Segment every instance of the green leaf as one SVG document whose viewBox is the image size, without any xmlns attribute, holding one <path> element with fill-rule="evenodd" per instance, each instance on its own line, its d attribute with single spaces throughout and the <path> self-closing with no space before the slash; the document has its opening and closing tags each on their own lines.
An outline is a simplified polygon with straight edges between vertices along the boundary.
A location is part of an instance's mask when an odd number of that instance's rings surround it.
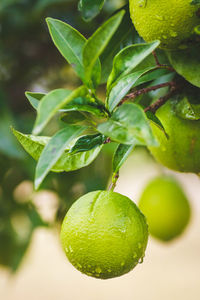
<svg viewBox="0 0 200 300">
<path fill-rule="evenodd" d="M 85 73 L 82 54 L 84 46 L 86 43 L 86 38 L 82 35 L 75 29 L 68 24 L 56 19 L 51 18 L 47 18 L 47 23 L 49 30 L 50 34 L 55 45 L 62 55 L 75 70 L 78 76 L 85 82 Z M 93 82 L 89 81 L 87 85 L 96 87 L 100 81 L 100 76 L 101 68 L 99 60 L 92 66 L 94 67 L 91 73 L 91 78 Z"/>
<path fill-rule="evenodd" d="M 168 51 L 167 54 L 170 62 L 173 67 L 176 71 L 176 72 L 182 76 L 188 81 L 194 85 L 198 87 L 200 87 L 200 54 L 199 56 L 200 50 L 200 45 L 195 45 L 195 46 L 184 50 L 178 51 Z"/>
<path fill-rule="evenodd" d="M 186 96 L 184 97 L 174 105 L 174 109 L 177 115 L 182 118 L 188 120 L 200 120 L 200 104 L 194 104 L 190 103 L 187 97 Z"/>
<path fill-rule="evenodd" d="M 115 81 L 124 76 L 128 74 L 138 65 L 158 47 L 160 43 L 159 41 L 155 41 L 151 43 L 141 44 L 137 44 L 128 46 L 120 51 L 115 57 L 113 63 L 113 68 L 111 73 L 108 79 L 107 86 L 108 91 L 109 91 L 111 86 Z"/>
<path fill-rule="evenodd" d="M 168 136 L 163 125 L 162 124 L 155 114 L 154 114 L 150 111 L 146 111 L 146 115 L 151 122 L 161 130 L 162 130 L 166 137 L 167 139 L 168 137 Z"/>
<path fill-rule="evenodd" d="M 133 40 L 136 35 L 136 33 L 132 24 L 132 22 L 130 18 L 129 9 L 128 5 L 122 8 L 125 8 L 125 14 L 123 17 L 122 21 L 114 34 L 107 45 L 100 57 L 100 59 L 102 66 L 102 70 L 101 83 L 105 83 L 107 80 L 110 73 L 112 69 L 113 59 L 116 54 L 124 47 L 133 43 Z"/>
<path fill-rule="evenodd" d="M 85 45 L 83 51 L 83 61 L 85 69 L 85 77 L 86 82 L 90 82 L 91 77 L 93 68 L 97 60 L 105 48 L 111 38 L 118 27 L 121 21 L 124 14 L 124 11 L 120 11 L 120 12 L 113 16 L 100 27 L 97 30 L 88 40 Z"/>
<path fill-rule="evenodd" d="M 70 111 L 65 113 L 61 116 L 60 120 L 67 124 L 73 124 L 80 123 L 87 119 L 87 116 L 84 115 L 84 113 L 77 111 Z"/>
<path fill-rule="evenodd" d="M 93 19 L 99 13 L 102 8 L 105 1 L 106 0 L 80 0 L 79 3 L 78 7 L 81 12 L 83 18 L 87 21 L 89 21 Z"/>
<path fill-rule="evenodd" d="M 105 136 L 98 133 L 99 134 L 90 135 L 86 135 L 79 138 L 71 149 L 70 152 L 71 153 L 75 153 L 87 151 L 91 150 L 97 147 L 102 145 L 105 142 L 106 138 Z"/>
<path fill-rule="evenodd" d="M 144 82 L 143 78 L 141 77 L 150 71 L 155 70 L 155 67 L 150 67 L 150 68 L 126 75 L 114 83 L 108 96 L 106 100 L 106 107 L 111 113 L 114 109 L 126 95 L 128 93 L 130 89 Z M 146 82 L 150 80 L 151 80 L 149 76 L 145 78 Z"/>
<path fill-rule="evenodd" d="M 63 107 L 62 112 L 75 111 L 83 111 L 91 113 L 96 116 L 101 117 L 105 116 L 105 106 L 104 108 L 103 104 L 97 104 L 93 98 L 89 97 L 79 97 L 74 99 L 70 102 L 70 103 Z"/>
<path fill-rule="evenodd" d="M 157 142 L 154 137 L 148 120 L 143 110 L 139 105 L 132 103 L 125 103 L 118 108 L 107 122 L 100 124 L 97 128 L 97 130 L 106 136 L 110 137 L 114 141 L 124 144 L 133 145 L 148 145 L 148 146 L 152 145 L 157 146 Z"/>
<path fill-rule="evenodd" d="M 114 154 L 112 166 L 113 170 L 113 173 L 116 174 L 119 170 L 123 164 L 125 162 L 132 151 L 134 149 L 135 145 L 129 145 L 119 144 L 119 145 L 116 150 Z"/>
<path fill-rule="evenodd" d="M 67 146 L 69 146 L 70 142 L 79 135 L 84 129 L 85 131 L 85 127 L 79 126 L 71 126 L 69 125 L 57 132 L 49 141 L 44 148 L 38 161 L 38 163 L 36 167 L 35 180 L 35 189 L 38 189 L 44 179 L 49 172 L 52 168 L 57 162 L 64 152 Z"/>
<path fill-rule="evenodd" d="M 88 93 L 87 89 L 83 86 L 82 86 L 71 92 L 69 90 L 61 89 L 54 90 L 50 92 L 44 97 L 42 99 L 39 104 L 38 108 L 38 112 L 33 131 L 33 134 L 39 134 L 46 125 L 51 118 L 65 105 L 74 99 L 80 96 L 84 96 Z"/>
<path fill-rule="evenodd" d="M 56 172 L 60 172 L 67 171 L 65 172 L 76 170 L 84 167 L 90 164 L 98 155 L 101 150 L 102 147 L 98 147 L 89 151 L 77 153 L 73 154 L 74 153 L 70 153 L 70 149 L 72 148 L 76 141 L 76 139 L 75 139 L 66 147 L 64 152 L 60 158 L 57 162 L 51 169 L 51 171 Z M 50 137 L 45 137 L 30 135 L 23 134 L 20 132 L 13 129 L 12 128 L 13 133 L 16 137 L 27 153 L 31 155 L 36 161 L 39 159 L 44 148 L 48 143 L 50 141 Z"/>
<path fill-rule="evenodd" d="M 79 32 L 68 24 L 63 22 L 62 21 L 51 18 L 47 18 L 46 20 L 52 40 L 57 48 L 63 56 L 72 66 L 75 70 L 78 76 L 83 80 L 84 78 L 84 69 L 82 59 L 82 51 L 85 44 L 86 40 Z"/>
<path fill-rule="evenodd" d="M 30 92 L 26 92 L 25 95 L 29 101 L 33 108 L 37 110 L 37 109 L 39 105 L 39 101 L 47 94 L 41 93 L 36 93 Z"/>
</svg>

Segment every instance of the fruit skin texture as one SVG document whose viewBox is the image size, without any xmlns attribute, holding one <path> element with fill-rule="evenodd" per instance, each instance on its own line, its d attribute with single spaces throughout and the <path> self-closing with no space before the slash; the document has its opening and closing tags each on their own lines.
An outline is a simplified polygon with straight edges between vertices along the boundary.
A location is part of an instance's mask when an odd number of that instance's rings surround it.
<svg viewBox="0 0 200 300">
<path fill-rule="evenodd" d="M 200 171 L 200 120 L 187 120 L 182 118 L 177 115 L 174 109 L 173 98 L 157 110 L 156 115 L 159 119 L 164 127 L 168 136 L 168 140 L 166 136 L 156 125 L 152 124 L 151 126 L 154 134 L 161 146 L 155 147 L 149 147 L 150 151 L 157 161 L 170 169 L 182 172 L 186 172 L 199 173 Z"/>
<path fill-rule="evenodd" d="M 188 224 L 190 217 L 190 206 L 188 201 L 186 197 L 178 183 L 171 177 L 167 176 L 159 176 L 154 179 L 148 184 L 144 190 L 139 202 L 139 207 L 146 217 L 149 227 L 149 231 L 151 235 L 163 241 L 169 241 L 180 235 Z"/>
<path fill-rule="evenodd" d="M 195 26 L 200 25 L 200 19 L 197 15 L 197 12 L 200 7 L 199 5 L 191 5 L 192 0 L 130 0 L 130 15 L 135 27 L 139 34 L 146 42 L 150 42 L 156 40 L 160 40 L 161 42 L 160 47 L 168 49 L 177 49 L 180 45 L 180 48 L 184 47 L 184 43 L 181 47 L 181 42 L 185 42 L 192 34 Z"/>
<path fill-rule="evenodd" d="M 62 246 L 70 262 L 80 271 L 90 276 L 102 279 L 106 279 L 116 277 L 125 274 L 135 267 L 140 260 L 143 259 L 148 239 L 148 229 L 145 218 L 136 205 L 128 198 L 118 193 L 111 191 L 94 191 L 83 196 L 74 203 L 66 215 L 61 228 L 61 240 Z"/>
</svg>

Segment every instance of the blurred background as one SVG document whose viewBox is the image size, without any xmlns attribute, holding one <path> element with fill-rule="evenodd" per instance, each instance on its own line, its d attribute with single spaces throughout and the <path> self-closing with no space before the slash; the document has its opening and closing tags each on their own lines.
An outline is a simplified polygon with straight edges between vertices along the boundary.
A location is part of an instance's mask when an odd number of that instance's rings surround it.
<svg viewBox="0 0 200 300">
<path fill-rule="evenodd" d="M 122 0 L 110 0 L 106 2 L 102 11 L 96 18 L 89 22 L 84 21 L 77 8 L 77 1 L 63 0 L 0 0 L 0 7 L 0 299 L 6 300 L 17 299 L 45 299 L 52 300 L 56 298 L 95 300 L 125 299 L 154 300 L 161 299 L 182 300 L 187 299 L 200 300 L 200 241 L 199 237 L 200 219 L 199 215 L 200 207 L 200 180 L 196 175 L 180 174 L 169 171 L 156 164 L 148 152 L 142 148 L 137 149 L 122 168 L 116 190 L 137 202 L 146 183 L 155 176 L 162 173 L 173 174 L 182 185 L 193 207 L 192 221 L 183 235 L 172 243 L 164 244 L 153 239 L 149 242 L 144 263 L 128 274 L 120 278 L 104 281 L 93 279 L 81 274 L 72 267 L 67 261 L 59 243 L 59 227 L 64 215 L 73 202 L 84 193 L 94 190 L 107 188 L 111 175 L 111 161 L 115 145 L 106 145 L 102 153 L 90 166 L 74 172 L 57 174 L 52 173 L 47 177 L 38 193 L 33 190 L 33 182 L 36 163 L 22 149 L 10 132 L 10 125 L 24 133 L 30 133 L 35 119 L 35 113 L 24 96 L 24 91 L 47 92 L 52 89 L 62 87 L 73 88 L 81 84 L 72 70 L 58 52 L 51 40 L 45 22 L 45 17 L 54 17 L 69 23 L 87 37 L 111 14 L 126 3 Z M 45 135 L 52 135 L 59 125 L 55 118 L 45 131 Z M 133 31 L 123 41 L 123 46 L 131 42 L 133 38 Z M 104 86 L 98 92 L 103 93 Z"/>
</svg>

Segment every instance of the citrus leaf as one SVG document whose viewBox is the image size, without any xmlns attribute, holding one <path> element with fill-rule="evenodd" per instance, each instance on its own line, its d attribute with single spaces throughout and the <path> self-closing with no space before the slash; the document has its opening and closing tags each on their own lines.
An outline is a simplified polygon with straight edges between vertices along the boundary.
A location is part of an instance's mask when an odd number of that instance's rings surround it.
<svg viewBox="0 0 200 300">
<path fill-rule="evenodd" d="M 37 110 L 38 106 L 39 106 L 39 101 L 47 94 L 42 93 L 38 93 L 28 92 L 28 90 L 25 94 L 25 95 L 29 101 L 33 108 Z"/>
<path fill-rule="evenodd" d="M 166 132 L 164 127 L 161 122 L 157 117 L 157 116 L 150 111 L 146 111 L 146 116 L 147 116 L 149 120 L 151 120 L 152 123 L 162 130 L 166 137 L 168 138 L 168 136 Z"/>
<path fill-rule="evenodd" d="M 81 12 L 82 16 L 84 20 L 89 21 L 93 19 L 96 15 L 98 15 L 102 8 L 105 1 L 106 0 L 80 0 L 79 3 L 78 7 Z"/>
<path fill-rule="evenodd" d="M 87 151 L 91 150 L 101 145 L 105 142 L 106 138 L 105 136 L 98 133 L 99 134 L 90 135 L 86 135 L 79 138 L 74 145 L 70 150 L 70 153 L 75 153 Z"/>
<path fill-rule="evenodd" d="M 143 79 L 142 81 L 142 76 L 151 71 L 155 69 L 155 67 L 150 67 L 150 68 L 126 75 L 114 83 L 108 96 L 106 100 L 106 105 L 109 111 L 112 112 L 114 109 L 125 96 L 128 93 L 131 88 L 135 87 L 140 84 L 148 81 L 152 80 L 150 76 L 146 77 L 145 82 Z M 141 78 L 141 81 L 138 80 Z"/>
<path fill-rule="evenodd" d="M 106 122 L 100 124 L 97 128 L 97 130 L 106 136 L 110 137 L 114 141 L 124 144 L 133 145 L 149 145 L 158 146 L 157 142 L 154 137 L 148 120 L 143 110 L 139 105 L 132 103 L 125 103 L 118 108 L 112 115 L 110 119 Z"/>
<path fill-rule="evenodd" d="M 200 47 L 199 45 L 195 45 L 195 47 L 190 48 L 180 51 L 168 51 L 167 53 L 169 60 L 171 64 L 178 74 L 179 74 L 192 84 L 198 87 L 200 87 L 200 54 L 199 56 L 200 51 Z"/>
<path fill-rule="evenodd" d="M 65 113 L 60 117 L 60 119 L 61 121 L 67 124 L 73 124 L 80 123 L 86 120 L 87 118 L 88 117 L 84 115 L 84 113 L 77 111 L 70 111 Z"/>
<path fill-rule="evenodd" d="M 74 99 L 80 96 L 84 96 L 88 93 L 87 89 L 83 86 L 82 86 L 71 92 L 69 90 L 61 89 L 54 90 L 50 92 L 44 97 L 42 99 L 39 104 L 37 112 L 38 112 L 33 131 L 33 134 L 39 134 L 46 125 L 48 122 L 58 111 L 60 109 L 65 105 Z"/>
<path fill-rule="evenodd" d="M 52 40 L 59 51 L 68 62 L 75 70 L 78 76 L 83 80 L 84 78 L 84 68 L 82 60 L 82 50 L 85 44 L 86 40 L 79 32 L 68 24 L 56 19 L 51 18 L 47 18 L 46 20 Z"/>
<path fill-rule="evenodd" d="M 85 45 L 83 51 L 83 62 L 85 70 L 85 78 L 86 82 L 90 82 L 93 68 L 97 60 L 105 48 L 111 38 L 118 27 L 122 19 L 124 12 L 125 11 L 120 11 L 120 12 L 113 16 L 100 27 L 97 30 L 88 40 Z"/>
<path fill-rule="evenodd" d="M 128 5 L 122 8 L 125 9 L 125 14 L 123 17 L 122 21 L 114 34 L 107 45 L 100 57 L 100 59 L 102 66 L 102 70 L 101 83 L 106 83 L 107 80 L 110 73 L 112 69 L 113 59 L 116 54 L 124 47 L 133 43 L 133 40 L 136 35 L 136 32 L 134 32 L 134 27 L 132 26 L 132 22 L 130 18 L 129 9 Z"/>
<path fill-rule="evenodd" d="M 38 189 L 44 179 L 51 169 L 56 163 L 62 155 L 64 152 L 67 146 L 69 146 L 70 142 L 79 135 L 84 129 L 85 131 L 85 127 L 69 125 L 57 132 L 49 141 L 44 148 L 38 161 L 38 163 L 36 167 L 35 180 L 35 189 Z"/>
<path fill-rule="evenodd" d="M 116 174 L 119 170 L 130 154 L 134 148 L 136 146 L 132 145 L 129 145 L 119 144 L 114 154 L 112 166 L 113 170 L 113 173 Z"/>
<path fill-rule="evenodd" d="M 67 61 L 75 70 L 77 74 L 84 83 L 85 81 L 85 72 L 83 62 L 82 54 L 84 46 L 87 40 L 84 36 L 75 29 L 68 24 L 56 19 L 51 18 L 47 18 L 46 20 L 52 40 L 59 51 L 62 55 Z M 95 87 L 99 84 L 100 78 L 101 67 L 99 61 L 95 61 L 96 63 L 91 73 L 91 78 L 93 83 L 89 82 L 89 86 L 91 85 Z"/>
<path fill-rule="evenodd" d="M 51 169 L 51 171 L 56 172 L 60 172 L 67 171 L 65 172 L 76 170 L 84 167 L 90 164 L 97 156 L 101 150 L 102 147 L 98 147 L 89 151 L 72 154 L 73 153 L 69 153 L 70 149 L 71 149 L 76 141 L 76 139 L 69 144 L 65 149 L 64 152 L 60 158 L 57 162 Z M 30 155 L 37 161 L 41 155 L 42 151 L 49 141 L 51 137 L 38 136 L 23 134 L 20 132 L 13 129 L 12 130 L 13 132 L 16 137 L 27 153 Z"/>
<path fill-rule="evenodd" d="M 138 65 L 158 47 L 160 43 L 159 41 L 155 41 L 151 43 L 141 44 L 137 44 L 128 46 L 120 51 L 115 57 L 113 63 L 113 68 L 111 73 L 108 79 L 107 86 L 108 91 L 109 91 L 111 86 L 115 81 L 124 76 L 128 74 Z"/>
</svg>

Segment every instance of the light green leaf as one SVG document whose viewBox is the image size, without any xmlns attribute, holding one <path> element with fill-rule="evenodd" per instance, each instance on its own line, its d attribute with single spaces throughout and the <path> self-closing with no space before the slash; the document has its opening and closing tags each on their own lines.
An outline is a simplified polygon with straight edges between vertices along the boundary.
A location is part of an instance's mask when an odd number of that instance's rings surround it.
<svg viewBox="0 0 200 300">
<path fill-rule="evenodd" d="M 137 66 L 159 46 L 160 42 L 158 41 L 151 42 L 153 43 L 137 44 L 128 46 L 120 51 L 114 58 L 112 71 L 108 79 L 107 86 L 108 91 L 113 83 L 120 78 L 128 74 Z"/>
<path fill-rule="evenodd" d="M 85 69 L 85 76 L 86 82 L 90 82 L 91 77 L 93 68 L 97 60 L 105 48 L 111 38 L 118 27 L 121 21 L 124 14 L 124 11 L 120 11 L 120 12 L 113 16 L 100 27 L 97 30 L 88 40 L 84 47 L 83 52 L 83 61 Z"/>
<path fill-rule="evenodd" d="M 49 141 L 44 148 L 38 161 L 37 168 L 36 166 L 35 181 L 35 188 L 38 189 L 44 179 L 49 172 L 52 168 L 57 162 L 64 152 L 67 146 L 69 146 L 70 142 L 79 135 L 84 129 L 85 131 L 85 127 L 69 125 L 57 132 Z"/>
<path fill-rule="evenodd" d="M 28 92 L 28 90 L 25 94 L 25 95 L 29 101 L 33 108 L 37 110 L 38 106 L 39 106 L 39 101 L 47 94 L 42 93 L 38 93 Z"/>
<path fill-rule="evenodd" d="M 48 122 L 58 111 L 60 109 L 75 98 L 79 97 L 80 96 L 84 96 L 88 93 L 87 89 L 83 86 L 82 86 L 71 92 L 69 90 L 61 89 L 54 90 L 49 93 L 44 97 L 42 99 L 39 104 L 38 108 L 38 112 L 33 131 L 33 134 L 39 134 L 46 125 Z"/>
<path fill-rule="evenodd" d="M 73 154 L 74 153 L 69 153 L 72 148 L 76 142 L 77 139 L 75 139 L 65 148 L 64 152 L 57 162 L 53 166 L 50 171 L 56 172 L 60 172 L 67 171 L 65 172 L 76 170 L 84 167 L 90 164 L 98 155 L 101 150 L 102 147 L 96 147 L 96 148 L 89 151 L 81 152 Z M 44 148 L 48 143 L 50 141 L 50 137 L 45 137 L 30 135 L 23 134 L 20 132 L 13 129 L 12 130 L 13 132 L 16 137 L 27 153 L 31 155 L 36 161 L 38 161 Z"/>
<path fill-rule="evenodd" d="M 154 137 L 148 120 L 143 110 L 139 105 L 132 103 L 125 103 L 118 108 L 112 115 L 110 119 L 106 122 L 101 124 L 97 127 L 97 130 L 106 136 L 110 137 L 114 141 L 124 144 L 131 145 L 148 145 L 148 146 L 152 145 L 157 146 L 157 142 Z"/>
</svg>

